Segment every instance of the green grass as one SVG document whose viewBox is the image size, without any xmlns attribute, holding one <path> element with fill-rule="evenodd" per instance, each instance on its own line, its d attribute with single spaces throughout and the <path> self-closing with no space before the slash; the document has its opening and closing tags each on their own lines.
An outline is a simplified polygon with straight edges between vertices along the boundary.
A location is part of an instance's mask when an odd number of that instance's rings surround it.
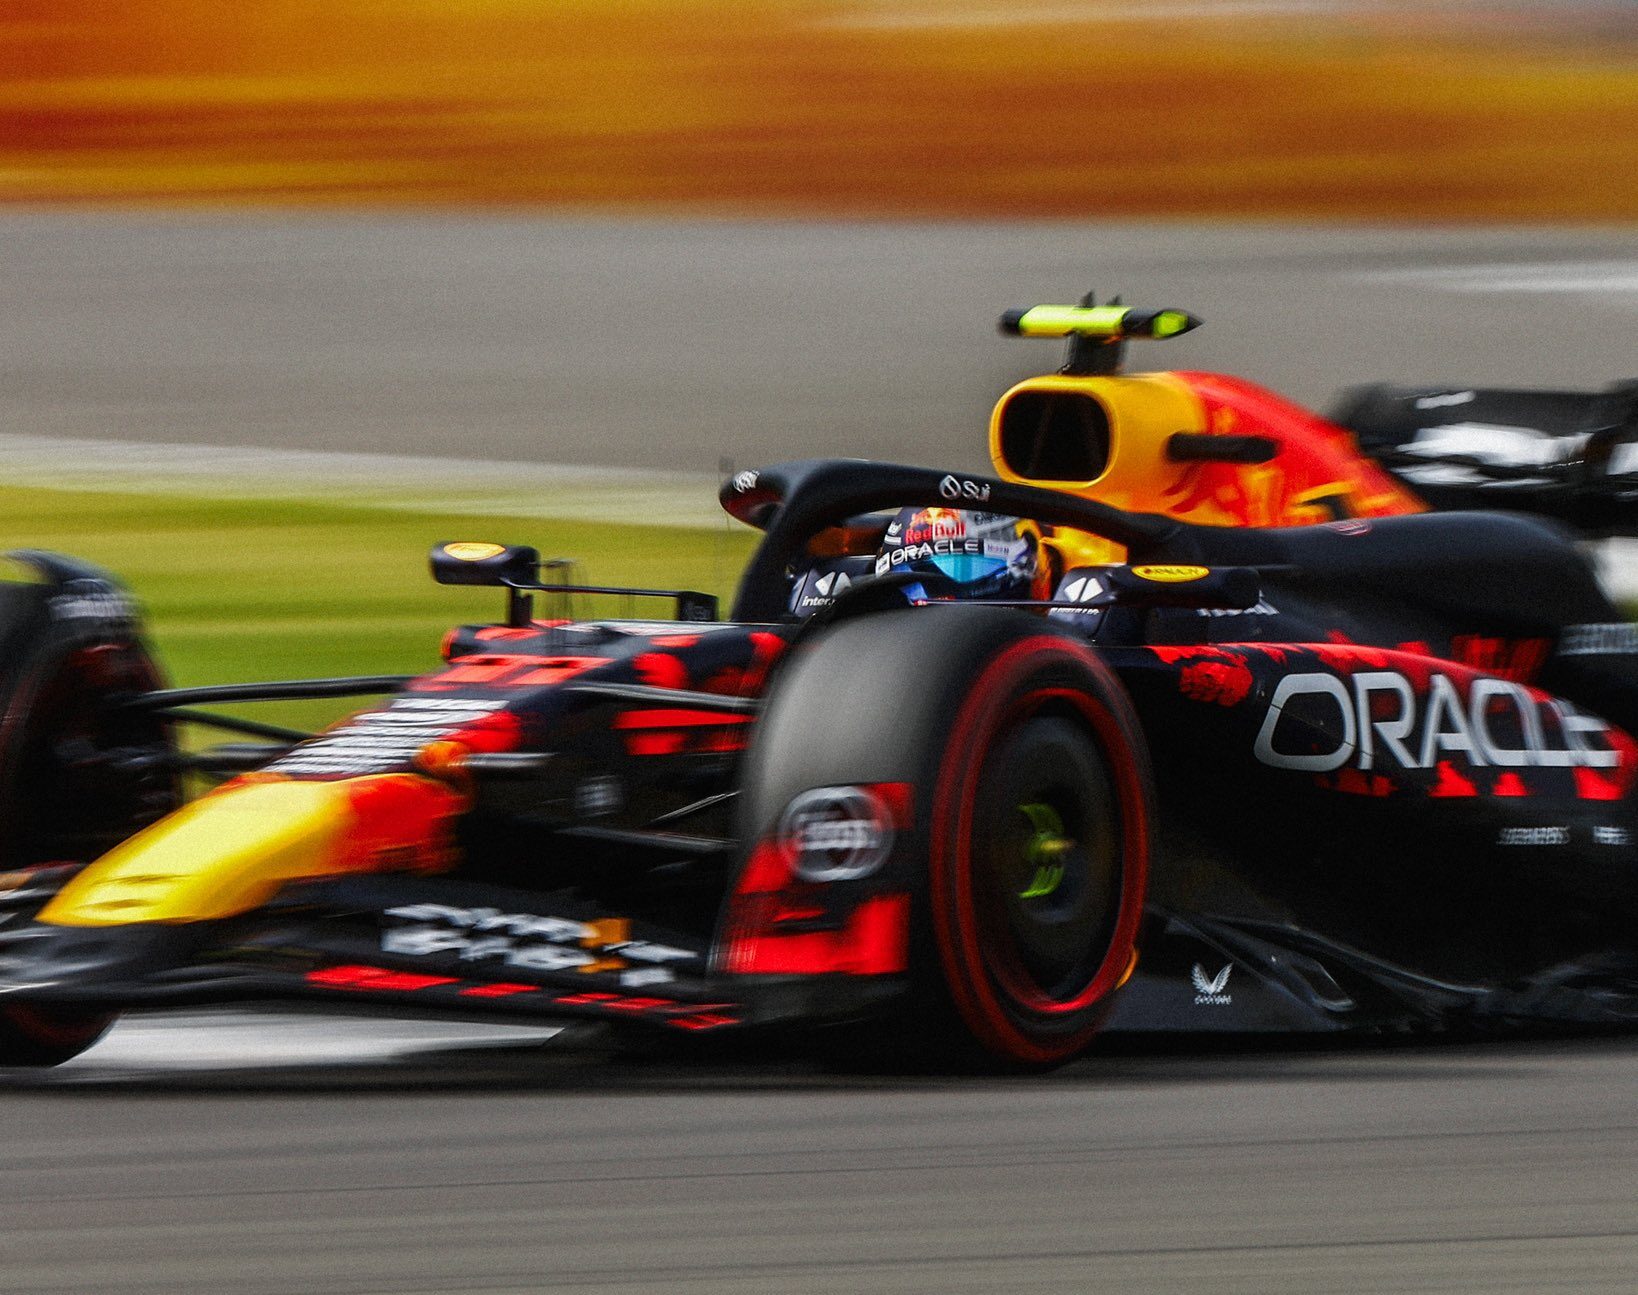
<svg viewBox="0 0 1638 1295">
<path fill-rule="evenodd" d="M 96 562 L 118 576 L 144 605 L 160 662 L 177 685 L 344 674 L 414 672 L 435 667 L 443 634 L 454 624 L 492 622 L 501 616 L 501 591 L 437 586 L 428 574 L 427 551 L 439 540 L 478 539 L 535 545 L 544 555 L 578 558 L 582 577 L 594 583 L 676 586 L 728 595 L 757 537 L 742 527 L 731 532 L 448 514 L 286 501 L 244 501 L 0 487 L 0 548 L 48 548 Z M 346 711 L 346 703 L 299 703 L 238 710 L 274 722 L 315 725 Z M 670 615 L 668 603 L 643 601 L 632 610 L 606 603 L 584 609 L 598 615 Z"/>
</svg>

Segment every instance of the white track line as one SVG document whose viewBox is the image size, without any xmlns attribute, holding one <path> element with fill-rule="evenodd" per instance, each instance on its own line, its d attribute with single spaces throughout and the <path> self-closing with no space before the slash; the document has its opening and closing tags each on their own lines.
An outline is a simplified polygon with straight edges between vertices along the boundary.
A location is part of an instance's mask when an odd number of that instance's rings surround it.
<svg viewBox="0 0 1638 1295">
<path fill-rule="evenodd" d="M 1360 277 L 1372 282 L 1423 284 L 1441 290 L 1460 293 L 1499 293 L 1624 295 L 1638 292 L 1638 259 L 1601 261 L 1575 261 L 1551 263 L 1504 263 L 1386 271 Z"/>
<path fill-rule="evenodd" d="M 721 527 L 725 516 L 716 503 L 717 478 L 705 474 L 523 462 L 489 462 L 414 456 L 138 442 L 0 434 L 0 482 L 98 493 L 189 494 L 227 498 L 291 498 L 418 511 L 556 518 L 688 527 Z"/>
</svg>

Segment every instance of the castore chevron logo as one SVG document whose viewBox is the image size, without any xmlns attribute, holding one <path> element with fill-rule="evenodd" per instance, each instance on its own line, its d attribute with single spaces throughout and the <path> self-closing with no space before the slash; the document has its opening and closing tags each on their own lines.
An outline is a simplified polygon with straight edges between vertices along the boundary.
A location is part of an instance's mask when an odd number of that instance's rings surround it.
<svg viewBox="0 0 1638 1295">
<path fill-rule="evenodd" d="M 1225 965 L 1214 977 L 1208 977 L 1201 964 L 1195 963 L 1191 971 L 1191 980 L 1197 992 L 1193 1002 L 1197 1005 L 1228 1005 L 1232 1000 L 1231 996 L 1225 992 L 1232 970 L 1232 963 Z"/>
</svg>

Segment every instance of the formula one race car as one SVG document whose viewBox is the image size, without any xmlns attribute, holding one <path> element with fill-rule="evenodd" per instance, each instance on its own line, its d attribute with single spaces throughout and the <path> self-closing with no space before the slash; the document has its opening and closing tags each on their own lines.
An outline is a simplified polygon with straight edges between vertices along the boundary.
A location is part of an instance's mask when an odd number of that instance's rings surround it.
<svg viewBox="0 0 1638 1295">
<path fill-rule="evenodd" d="M 686 591 L 624 591 L 673 604 L 669 620 L 537 618 L 536 600 L 591 593 L 525 547 L 459 540 L 433 549 L 436 580 L 505 590 L 505 620 L 454 630 L 434 674 L 175 689 L 162 686 L 125 593 L 107 575 L 59 555 L 13 553 L 35 578 L 0 586 L 0 1064 L 52 1064 L 76 1054 L 125 1010 L 258 1000 L 534 1021 L 586 1018 L 691 1035 L 775 1027 L 855 1060 L 1052 1065 L 1082 1052 L 1099 1031 L 1312 1033 L 1638 1024 L 1638 633 L 1604 594 L 1571 534 L 1530 515 L 1458 510 L 1497 488 L 1507 503 L 1607 531 L 1629 519 L 1619 458 L 1634 429 L 1630 390 L 1600 396 L 1377 390 L 1351 399 L 1353 433 L 1244 382 L 1203 373 L 1120 374 L 1125 339 L 1183 332 L 1191 315 L 1086 304 L 1010 312 L 1007 332 L 1070 338 L 1069 365 L 1005 393 L 991 421 L 992 476 L 823 459 L 736 474 L 721 491 L 728 512 L 764 532 L 726 622 L 710 597 Z M 386 700 L 315 736 L 199 710 L 208 704 L 374 694 Z M 1432 453 L 1422 438 L 1466 405 L 1494 429 L 1553 442 L 1525 466 L 1470 443 Z M 1459 495 L 1430 512 L 1413 476 L 1433 467 Z M 204 749 L 176 741 L 184 723 L 255 739 Z M 182 788 L 203 774 L 221 785 L 185 803 Z"/>
</svg>

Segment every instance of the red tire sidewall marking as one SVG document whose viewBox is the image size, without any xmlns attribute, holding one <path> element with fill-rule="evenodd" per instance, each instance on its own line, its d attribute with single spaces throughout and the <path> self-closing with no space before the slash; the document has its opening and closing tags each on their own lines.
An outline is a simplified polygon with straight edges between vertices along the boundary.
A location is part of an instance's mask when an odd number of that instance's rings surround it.
<svg viewBox="0 0 1638 1295">
<path fill-rule="evenodd" d="M 1098 1021 L 1045 1043 L 1025 1033 L 1008 1013 L 990 980 L 972 897 L 971 854 L 972 804 L 987 750 L 1006 725 L 1054 701 L 1069 702 L 1091 727 L 1113 776 L 1121 818 L 1121 900 L 1106 954 L 1085 989 L 1068 1001 L 1056 1000 L 1015 982 L 1004 985 L 1024 1009 L 1050 1019 L 1084 1012 L 1106 997 L 1124 980 L 1134 951 L 1146 889 L 1148 849 L 1145 781 L 1128 748 L 1131 734 L 1102 698 L 1063 686 L 1038 687 L 1013 697 L 1010 686 L 1032 669 L 1063 658 L 1103 679 L 1108 671 L 1089 649 L 1053 636 L 1040 636 L 1013 643 L 993 657 L 976 679 L 954 722 L 933 799 L 929 859 L 929 905 L 941 963 L 958 1011 L 982 1042 L 1002 1055 L 1029 1062 L 1059 1061 L 1079 1050 L 1096 1032 Z"/>
</svg>

